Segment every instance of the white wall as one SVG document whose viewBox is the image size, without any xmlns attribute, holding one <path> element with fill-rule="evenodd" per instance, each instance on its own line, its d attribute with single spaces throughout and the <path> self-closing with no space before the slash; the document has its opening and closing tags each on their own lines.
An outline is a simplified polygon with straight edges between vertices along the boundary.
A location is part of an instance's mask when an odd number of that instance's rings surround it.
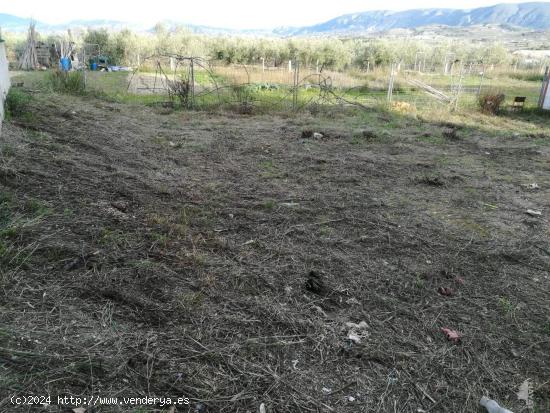
<svg viewBox="0 0 550 413">
<path fill-rule="evenodd" d="M 6 55 L 5 46 L 3 42 L 0 42 L 0 133 L 1 135 L 2 122 L 4 115 L 4 100 L 7 93 L 10 87 L 10 81 L 8 69 L 8 63 Z"/>
</svg>

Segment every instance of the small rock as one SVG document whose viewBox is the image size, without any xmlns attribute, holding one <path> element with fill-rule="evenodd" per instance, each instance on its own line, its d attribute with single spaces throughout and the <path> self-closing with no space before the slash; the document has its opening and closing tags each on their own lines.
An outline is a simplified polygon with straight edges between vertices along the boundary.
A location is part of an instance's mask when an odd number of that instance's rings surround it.
<svg viewBox="0 0 550 413">
<path fill-rule="evenodd" d="M 266 413 L 267 411 L 266 407 L 264 403 L 261 403 L 259 407 L 259 413 Z"/>
<path fill-rule="evenodd" d="M 361 340 L 360 336 L 353 332 L 349 332 L 347 337 L 348 339 L 349 340 L 357 344 L 360 344 Z"/>
<path fill-rule="evenodd" d="M 542 212 L 540 211 L 528 209 L 525 213 L 531 216 L 541 216 L 542 214 Z"/>
<path fill-rule="evenodd" d="M 361 321 L 359 324 L 351 322 L 346 322 L 345 325 L 347 328 L 360 330 L 364 330 L 368 328 L 368 324 L 364 321 Z"/>
<path fill-rule="evenodd" d="M 316 132 L 314 133 L 313 134 L 313 138 L 315 139 L 319 139 L 323 138 L 324 135 L 322 133 Z"/>
<path fill-rule="evenodd" d="M 111 206 L 124 213 L 126 213 L 128 209 L 129 205 L 129 203 L 125 201 L 113 201 L 111 204 Z"/>
<path fill-rule="evenodd" d="M 351 402 L 355 402 L 356 398 L 355 400 L 355 397 L 351 396 L 348 396 L 348 401 Z"/>
<path fill-rule="evenodd" d="M 324 387 L 323 386 L 322 390 L 324 393 L 328 393 L 327 394 L 332 392 L 332 390 L 330 388 Z"/>
</svg>

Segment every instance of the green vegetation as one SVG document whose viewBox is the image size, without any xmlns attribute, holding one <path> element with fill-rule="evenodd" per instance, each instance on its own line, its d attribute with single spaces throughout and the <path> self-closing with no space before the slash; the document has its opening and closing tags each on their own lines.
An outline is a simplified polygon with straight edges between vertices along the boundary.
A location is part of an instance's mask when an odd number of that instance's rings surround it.
<svg viewBox="0 0 550 413">
<path fill-rule="evenodd" d="M 32 96 L 19 88 L 14 87 L 11 88 L 6 97 L 5 103 L 6 107 L 6 114 L 8 119 L 12 117 L 16 118 L 25 116 L 30 113 L 28 110 L 30 102 L 32 101 Z"/>
<path fill-rule="evenodd" d="M 79 46 L 85 43 L 98 45 L 102 54 L 109 57 L 109 63 L 114 64 L 135 66 L 147 56 L 158 54 L 178 54 L 188 56 L 198 56 L 228 64 L 264 64 L 277 67 L 285 66 L 290 59 L 298 59 L 303 67 L 316 66 L 324 69 L 339 70 L 384 67 L 398 61 L 403 66 L 413 66 L 420 55 L 423 67 L 429 70 L 434 67 L 442 65 L 448 53 L 452 53 L 454 58 L 466 62 L 481 62 L 485 65 L 516 65 L 518 57 L 511 56 L 503 45 L 496 43 L 478 44 L 464 40 L 442 40 L 429 44 L 423 41 L 408 39 L 333 38 L 254 38 L 198 35 L 181 26 L 171 28 L 159 23 L 155 28 L 153 35 L 137 33 L 127 29 L 115 32 L 104 29 L 94 30 L 90 29 L 78 35 L 74 34 L 74 39 Z M 10 55 L 19 55 L 24 48 L 25 34 L 8 34 L 7 41 Z M 47 43 L 58 41 L 61 35 L 50 35 L 40 38 Z"/>
<path fill-rule="evenodd" d="M 48 71 L 46 79 L 48 87 L 53 91 L 61 93 L 76 94 L 74 95 L 85 94 L 86 86 L 83 72 L 77 71 L 66 72 L 58 70 Z"/>
</svg>

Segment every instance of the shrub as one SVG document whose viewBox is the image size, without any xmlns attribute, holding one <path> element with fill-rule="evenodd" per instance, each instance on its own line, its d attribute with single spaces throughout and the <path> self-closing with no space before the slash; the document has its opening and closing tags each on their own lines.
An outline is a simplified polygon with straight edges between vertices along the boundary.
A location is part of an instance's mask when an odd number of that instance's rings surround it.
<svg viewBox="0 0 550 413">
<path fill-rule="evenodd" d="M 48 85 L 51 89 L 53 91 L 61 93 L 76 94 L 85 94 L 85 83 L 84 74 L 79 71 L 66 72 L 58 70 L 55 70 L 48 73 L 46 80 Z"/>
<path fill-rule="evenodd" d="M 24 115 L 28 112 L 28 106 L 32 99 L 32 96 L 20 89 L 15 87 L 10 89 L 6 97 L 5 104 L 7 117 L 20 117 Z"/>
<path fill-rule="evenodd" d="M 500 111 L 500 108 L 505 99 L 505 95 L 501 93 L 490 92 L 480 96 L 479 99 L 479 104 L 480 108 L 483 113 L 495 115 Z"/>
</svg>

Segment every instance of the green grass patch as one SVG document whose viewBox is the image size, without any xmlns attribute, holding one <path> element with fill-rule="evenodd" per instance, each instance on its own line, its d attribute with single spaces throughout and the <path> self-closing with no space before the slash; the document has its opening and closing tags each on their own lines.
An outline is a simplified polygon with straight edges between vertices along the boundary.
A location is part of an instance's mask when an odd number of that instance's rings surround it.
<svg viewBox="0 0 550 413">
<path fill-rule="evenodd" d="M 27 117 L 31 116 L 29 110 L 29 105 L 33 99 L 31 95 L 19 88 L 15 87 L 11 88 L 6 97 L 5 103 L 6 111 L 6 119 Z"/>
</svg>

